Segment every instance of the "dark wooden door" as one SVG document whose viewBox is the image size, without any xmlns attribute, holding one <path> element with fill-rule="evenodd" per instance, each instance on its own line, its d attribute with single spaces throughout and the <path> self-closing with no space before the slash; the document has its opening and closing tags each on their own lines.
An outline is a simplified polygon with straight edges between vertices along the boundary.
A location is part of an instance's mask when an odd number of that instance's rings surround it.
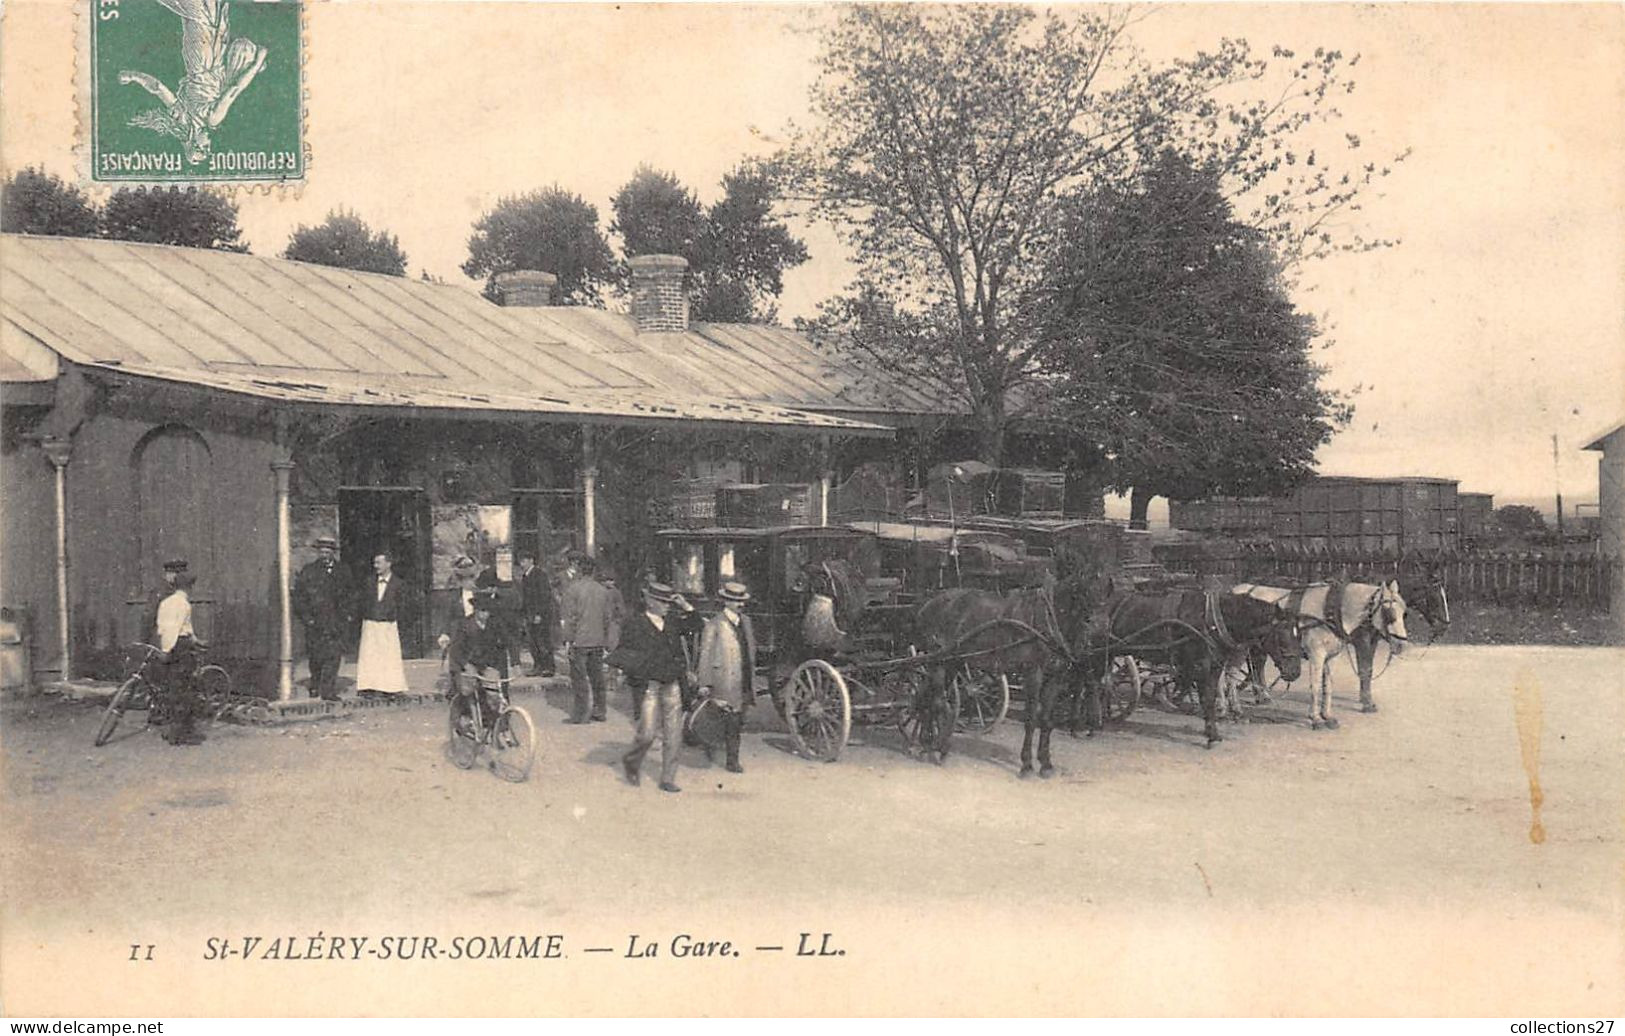
<svg viewBox="0 0 1625 1036">
<path fill-rule="evenodd" d="M 194 626 L 200 640 L 213 641 L 213 606 L 221 581 L 215 565 L 212 457 L 207 443 L 197 432 L 182 426 L 168 426 L 154 430 L 137 445 L 133 461 L 134 495 L 137 502 L 139 576 L 143 593 L 156 589 L 162 582 L 163 564 L 170 559 L 185 559 L 197 581 L 191 593 L 194 604 Z"/>
<path fill-rule="evenodd" d="M 399 627 L 403 653 L 408 658 L 423 657 L 428 617 L 428 594 L 432 577 L 430 562 L 431 541 L 428 498 L 424 491 L 413 487 L 382 489 L 339 489 L 340 552 L 343 566 L 354 587 L 364 588 L 373 584 L 373 559 L 379 551 L 388 551 L 394 559 L 393 571 L 412 591 Z"/>
</svg>

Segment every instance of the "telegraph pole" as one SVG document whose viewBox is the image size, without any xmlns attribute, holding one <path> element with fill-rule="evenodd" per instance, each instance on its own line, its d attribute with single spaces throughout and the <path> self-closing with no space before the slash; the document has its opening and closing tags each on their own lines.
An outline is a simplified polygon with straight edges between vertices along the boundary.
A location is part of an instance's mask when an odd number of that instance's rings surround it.
<svg viewBox="0 0 1625 1036">
<path fill-rule="evenodd" d="M 1554 484 L 1556 492 L 1556 522 L 1558 539 L 1560 544 L 1563 540 L 1564 532 L 1564 524 L 1563 501 L 1561 490 L 1559 455 L 1558 450 L 1558 437 L 1555 432 L 1552 436 L 1552 452 L 1554 464 Z"/>
</svg>

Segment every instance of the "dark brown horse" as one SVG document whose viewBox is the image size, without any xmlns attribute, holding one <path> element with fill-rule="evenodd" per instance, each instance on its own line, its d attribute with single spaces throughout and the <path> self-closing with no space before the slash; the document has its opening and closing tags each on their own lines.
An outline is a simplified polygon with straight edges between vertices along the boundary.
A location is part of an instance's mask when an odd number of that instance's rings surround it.
<svg viewBox="0 0 1625 1036">
<path fill-rule="evenodd" d="M 1105 641 L 1086 658 L 1090 726 L 1098 726 L 1101 710 L 1099 699 L 1110 656 L 1130 655 L 1142 661 L 1172 664 L 1180 687 L 1194 687 L 1201 703 L 1208 748 L 1220 739 L 1216 708 L 1220 676 L 1227 661 L 1241 657 L 1253 646 L 1263 649 L 1289 683 L 1301 674 L 1301 658 L 1296 619 L 1271 603 L 1230 594 L 1191 590 L 1133 591 L 1114 596 L 1106 605 L 1106 635 L 1095 639 Z"/>
<path fill-rule="evenodd" d="M 949 589 L 930 598 L 915 616 L 917 645 L 928 653 L 941 652 L 981 673 L 1019 675 L 1025 699 L 1025 727 L 1020 775 L 1027 778 L 1033 771 L 1034 732 L 1038 730 L 1038 758 L 1041 776 L 1048 777 L 1054 772 L 1049 748 L 1060 694 L 1074 684 L 1067 678 L 1071 661 L 1059 614 L 1072 614 L 1071 609 L 1058 613 L 1055 588 L 1049 585 L 1005 594 L 973 589 Z M 926 683 L 924 714 L 937 718 L 947 697 L 945 687 L 948 665 L 931 666 Z M 951 715 L 943 722 L 938 718 L 934 741 L 939 763 L 947 758 L 954 724 Z"/>
</svg>

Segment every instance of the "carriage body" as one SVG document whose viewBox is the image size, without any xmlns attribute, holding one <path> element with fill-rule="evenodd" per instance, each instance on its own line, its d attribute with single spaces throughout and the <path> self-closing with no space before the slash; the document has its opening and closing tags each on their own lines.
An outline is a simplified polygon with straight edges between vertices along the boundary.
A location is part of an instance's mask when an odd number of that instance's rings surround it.
<svg viewBox="0 0 1625 1036">
<path fill-rule="evenodd" d="M 943 590 L 963 587 L 1001 592 L 1041 585 L 1054 574 L 1054 557 L 1047 552 L 1031 552 L 1024 541 L 1006 532 L 917 522 L 864 521 L 851 527 L 875 534 L 880 551 L 880 573 L 898 581 L 898 600 L 916 605 Z"/>
<path fill-rule="evenodd" d="M 757 640 L 759 676 L 802 662 L 806 655 L 799 635 L 812 586 L 807 572 L 826 562 L 836 562 L 857 575 L 855 590 L 863 597 L 854 609 L 868 614 L 895 605 L 896 582 L 880 576 L 878 543 L 874 535 L 839 526 L 796 526 L 771 528 L 736 528 L 668 529 L 657 533 L 669 566 L 671 584 L 705 615 L 721 610 L 719 594 L 722 583 L 737 580 L 747 584 L 753 597 L 745 609 L 751 617 Z"/>
<path fill-rule="evenodd" d="M 746 583 L 753 597 L 747 606 L 757 640 L 756 692 L 770 691 L 801 753 L 828 762 L 839 756 L 854 722 L 901 725 L 907 737 L 913 738 L 912 710 L 923 679 L 923 669 L 912 661 L 912 619 L 916 605 L 900 592 L 902 577 L 882 573 L 882 544 L 874 531 L 844 526 L 794 526 L 773 528 L 668 529 L 657 533 L 668 562 L 672 585 L 705 614 L 720 609 L 720 585 L 733 579 Z M 808 630 L 808 615 L 821 595 L 837 625 L 838 639 L 815 643 Z"/>
</svg>

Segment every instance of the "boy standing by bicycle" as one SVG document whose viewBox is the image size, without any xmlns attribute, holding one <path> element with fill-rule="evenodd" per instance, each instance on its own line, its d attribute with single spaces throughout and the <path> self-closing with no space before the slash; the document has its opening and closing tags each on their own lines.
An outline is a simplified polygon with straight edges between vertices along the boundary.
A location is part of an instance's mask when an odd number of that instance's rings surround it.
<svg viewBox="0 0 1625 1036">
<path fill-rule="evenodd" d="M 156 619 L 157 646 L 163 654 L 160 663 L 154 667 L 153 676 L 168 698 L 169 721 L 162 736 L 171 745 L 198 745 L 204 738 L 195 723 L 204 708 L 191 681 L 197 666 L 196 654 L 198 647 L 193 630 L 192 609 L 189 594 L 196 577 L 184 571 L 175 574 L 172 591 L 159 603 Z"/>
</svg>

